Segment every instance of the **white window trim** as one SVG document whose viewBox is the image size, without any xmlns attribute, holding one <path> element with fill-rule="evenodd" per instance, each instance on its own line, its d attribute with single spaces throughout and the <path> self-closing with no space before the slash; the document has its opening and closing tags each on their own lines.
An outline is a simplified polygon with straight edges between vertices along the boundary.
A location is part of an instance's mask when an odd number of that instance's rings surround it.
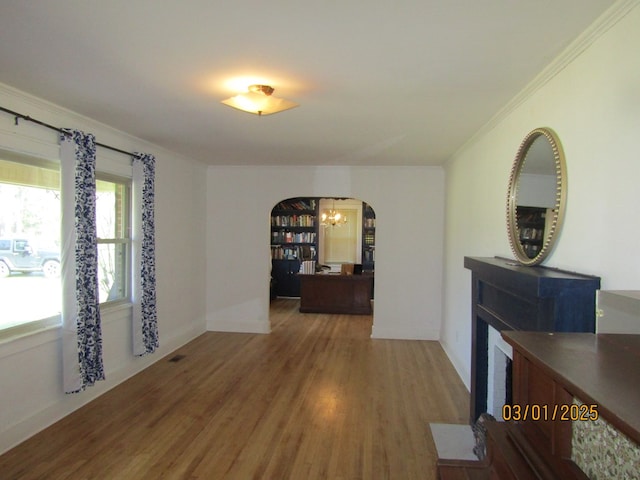
<svg viewBox="0 0 640 480">
<path fill-rule="evenodd" d="M 128 245 L 126 257 L 125 274 L 124 278 L 125 284 L 125 295 L 121 298 L 112 301 L 99 303 L 101 314 L 104 309 L 116 308 L 120 305 L 132 305 L 132 297 L 133 293 L 132 280 L 132 262 L 134 255 L 134 245 L 132 233 L 133 213 L 133 179 L 129 177 L 98 171 L 96 174 L 96 179 L 116 183 L 124 183 L 127 187 L 127 196 L 126 205 L 128 213 L 128 217 L 126 225 L 127 234 L 127 238 L 97 238 L 97 244 L 123 244 Z"/>
<path fill-rule="evenodd" d="M 96 173 L 96 178 L 104 180 L 115 180 L 119 182 L 128 182 L 128 201 L 129 219 L 128 223 L 129 239 L 122 241 L 130 244 L 127 262 L 127 294 L 125 298 L 99 304 L 101 315 L 104 315 L 103 323 L 109 323 L 108 317 L 112 314 L 125 309 L 132 309 L 133 305 L 132 296 L 132 259 L 134 255 L 134 243 L 132 235 L 133 214 L 133 182 L 130 161 L 122 162 L 122 156 L 117 160 L 98 154 L 97 159 L 99 166 Z M 0 329 L 0 346 L 6 347 L 9 343 L 15 345 L 24 341 L 32 342 L 36 345 L 46 343 L 59 338 L 62 325 L 61 313 L 50 317 L 35 320 Z M 59 169 L 60 165 L 59 160 L 53 160 L 25 152 L 11 151 L 0 147 L 0 155 L 10 161 L 15 161 L 35 166 L 49 168 L 54 167 Z M 0 358 L 13 354 L 13 349 L 7 350 L 3 348 L 0 352 Z M 17 351 L 21 351 L 25 348 L 17 348 Z"/>
</svg>

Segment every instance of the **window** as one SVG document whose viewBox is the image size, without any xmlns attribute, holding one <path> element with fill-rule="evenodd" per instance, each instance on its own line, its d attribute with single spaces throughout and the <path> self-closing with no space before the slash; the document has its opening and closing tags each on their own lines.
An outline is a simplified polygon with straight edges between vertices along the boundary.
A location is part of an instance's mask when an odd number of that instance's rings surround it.
<svg viewBox="0 0 640 480">
<path fill-rule="evenodd" d="M 59 168 L 56 163 L 33 158 L 0 152 L 0 330 L 26 323 L 56 317 L 58 322 L 61 308 L 60 259 L 60 183 Z"/>
<path fill-rule="evenodd" d="M 354 199 L 345 199 L 339 200 L 320 198 L 319 207 L 321 213 L 330 209 L 335 209 L 347 218 L 347 222 L 338 226 L 320 227 L 319 236 L 319 262 L 326 265 L 333 266 L 335 270 L 340 271 L 339 265 L 343 263 L 360 263 L 362 256 L 362 201 Z"/>
<path fill-rule="evenodd" d="M 59 324 L 62 304 L 61 267 L 60 259 L 61 241 L 60 228 L 61 222 L 60 183 L 59 164 L 53 162 L 7 152 L 0 151 L 0 326 L 3 336 L 26 333 L 45 326 Z M 98 173 L 96 184 L 96 224 L 98 240 L 98 261 L 99 303 L 104 304 L 126 301 L 130 299 L 131 220 L 130 209 L 131 179 Z"/>
<path fill-rule="evenodd" d="M 98 241 L 98 266 L 99 300 L 101 304 L 109 302 L 125 301 L 129 299 L 130 285 L 129 277 L 131 252 L 130 206 L 130 181 L 126 179 L 99 174 L 96 183 L 96 224 Z"/>
</svg>

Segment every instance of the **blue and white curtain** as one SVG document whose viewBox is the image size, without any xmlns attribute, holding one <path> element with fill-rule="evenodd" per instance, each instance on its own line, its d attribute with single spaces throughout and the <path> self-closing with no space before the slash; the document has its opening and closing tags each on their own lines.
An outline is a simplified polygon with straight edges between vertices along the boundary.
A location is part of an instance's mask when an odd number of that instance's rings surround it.
<svg viewBox="0 0 640 480">
<path fill-rule="evenodd" d="M 62 216 L 62 281 L 63 287 L 62 320 L 63 378 L 65 393 L 79 392 L 105 378 L 102 357 L 102 341 L 98 291 L 98 257 L 96 227 L 96 153 L 95 136 L 75 130 L 65 130 L 60 137 Z"/>
<path fill-rule="evenodd" d="M 156 302 L 155 241 L 155 220 L 154 215 L 155 191 L 155 156 L 148 154 L 135 153 L 133 159 L 134 242 L 133 277 L 133 350 L 134 354 L 139 356 L 152 353 L 159 347 Z"/>
</svg>

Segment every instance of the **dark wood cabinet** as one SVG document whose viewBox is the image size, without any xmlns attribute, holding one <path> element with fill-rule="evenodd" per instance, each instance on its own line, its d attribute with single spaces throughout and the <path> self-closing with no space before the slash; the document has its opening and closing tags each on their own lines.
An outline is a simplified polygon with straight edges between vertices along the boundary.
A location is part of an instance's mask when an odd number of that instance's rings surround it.
<svg viewBox="0 0 640 480">
<path fill-rule="evenodd" d="M 526 419 L 523 410 L 518 419 L 508 423 L 533 447 L 534 452 L 555 476 L 563 479 L 604 478 L 613 471 L 616 478 L 633 478 L 640 470 L 640 414 L 638 410 L 640 403 L 640 371 L 637 367 L 640 345 L 640 335 L 572 333 L 503 332 L 503 337 L 513 348 L 513 404 L 530 408 Z"/>
<path fill-rule="evenodd" d="M 317 275 L 300 275 L 301 289 L 300 312 L 306 313 L 310 312 L 340 314 L 355 314 L 368 315 L 372 314 L 371 298 L 373 283 L 373 276 L 368 275 L 315 274 Z"/>
<path fill-rule="evenodd" d="M 280 260 L 272 259 L 272 271 L 271 273 L 274 291 L 276 296 L 285 297 L 300 297 L 300 282 L 298 276 L 301 264 L 298 259 L 282 259 Z"/>
<path fill-rule="evenodd" d="M 506 331 L 501 334 L 513 350 L 513 404 L 507 405 L 509 418 L 503 422 L 486 422 L 486 456 L 483 461 L 438 460 L 439 479 L 530 479 L 585 480 L 589 478 L 636 478 L 640 468 L 640 391 L 640 370 L 637 366 L 640 355 L 640 335 L 613 334 L 526 332 Z"/>
</svg>

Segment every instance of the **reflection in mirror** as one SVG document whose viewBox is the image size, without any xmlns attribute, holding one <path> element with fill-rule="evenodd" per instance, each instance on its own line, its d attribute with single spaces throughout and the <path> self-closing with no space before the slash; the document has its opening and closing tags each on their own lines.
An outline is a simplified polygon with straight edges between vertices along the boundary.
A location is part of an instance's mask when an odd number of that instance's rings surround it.
<svg viewBox="0 0 640 480">
<path fill-rule="evenodd" d="M 511 248 L 518 261 L 525 265 L 535 265 L 541 263 L 550 251 L 558 232 L 563 214 L 566 192 L 566 177 L 564 157 L 560 144 L 553 131 L 547 128 L 540 128 L 531 132 L 522 143 L 513 164 L 509 188 L 507 208 L 507 219 Z"/>
</svg>

